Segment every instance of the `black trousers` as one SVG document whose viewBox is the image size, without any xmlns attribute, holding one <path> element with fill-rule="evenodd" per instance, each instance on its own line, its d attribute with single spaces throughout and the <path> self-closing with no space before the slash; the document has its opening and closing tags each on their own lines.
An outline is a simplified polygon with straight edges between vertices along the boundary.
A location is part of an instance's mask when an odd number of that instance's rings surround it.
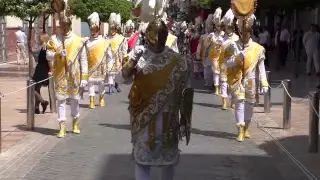
<svg viewBox="0 0 320 180">
<path fill-rule="evenodd" d="M 39 109 L 39 106 L 41 102 L 44 102 L 44 100 L 41 95 L 41 87 L 42 87 L 41 83 L 37 84 L 35 86 L 35 108 L 38 109 Z"/>
<path fill-rule="evenodd" d="M 265 48 L 265 61 L 264 62 L 266 67 L 269 67 L 269 60 L 268 57 L 269 59 L 268 52 L 269 54 L 269 49 L 268 45 L 264 44 L 261 45 Z"/>
<path fill-rule="evenodd" d="M 288 48 L 288 43 L 286 42 L 280 42 L 279 46 L 281 47 L 279 47 L 280 53 L 279 51 L 280 62 L 279 62 L 281 67 L 285 67 L 287 59 L 289 49 Z"/>
</svg>

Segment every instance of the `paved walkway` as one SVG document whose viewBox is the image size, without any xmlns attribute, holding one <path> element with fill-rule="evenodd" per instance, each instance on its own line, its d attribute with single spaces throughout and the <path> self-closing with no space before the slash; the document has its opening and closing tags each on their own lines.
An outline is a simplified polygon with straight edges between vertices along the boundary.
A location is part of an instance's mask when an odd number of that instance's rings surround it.
<svg viewBox="0 0 320 180">
<path fill-rule="evenodd" d="M 27 151 L 12 158 L 5 159 L 9 154 L 3 153 L 0 169 L 0 179 L 7 180 L 11 179 L 22 180 L 116 180 L 133 180 L 133 163 L 130 156 L 131 150 L 130 140 L 128 105 L 127 96 L 129 87 L 125 86 L 122 93 L 107 97 L 107 107 L 93 110 L 87 109 L 87 100 L 81 102 L 82 112 L 81 121 L 82 135 L 75 135 L 69 134 L 65 139 L 56 139 L 55 134 L 56 122 L 50 122 L 42 127 L 42 132 L 33 143 L 26 144 Z M 281 164 L 287 167 L 278 166 L 279 162 L 277 149 L 263 149 L 259 147 L 254 139 L 249 139 L 242 143 L 235 142 L 236 131 L 233 119 L 232 111 L 220 111 L 220 99 L 198 87 L 195 97 L 193 120 L 193 131 L 191 143 L 186 147 L 183 141 L 180 146 L 182 153 L 180 163 L 177 169 L 176 180 L 192 180 L 196 179 L 207 180 L 217 179 L 230 180 L 289 180 L 308 179 L 285 155 L 281 154 Z M 259 130 L 252 124 L 252 130 L 255 134 Z M 155 179 L 159 172 L 155 170 L 154 175 Z M 195 86 L 200 87 L 198 81 Z M 295 174 L 295 178 L 290 177 Z"/>
<path fill-rule="evenodd" d="M 26 87 L 26 78 L 6 78 L 0 77 L 0 93 L 5 94 L 22 89 L 21 91 L 5 96 L 1 99 L 1 124 L 2 148 L 2 152 L 6 151 L 16 144 L 19 143 L 23 140 L 25 141 L 27 136 L 30 132 L 26 131 L 25 127 L 26 123 L 27 115 L 26 117 L 27 109 L 26 96 L 27 90 L 22 88 Z M 35 125 L 39 126 L 46 123 L 54 117 L 53 114 L 47 113 L 50 112 L 49 106 L 46 114 L 35 115 Z M 45 87 L 41 89 L 43 98 L 49 100 L 48 91 Z"/>
</svg>

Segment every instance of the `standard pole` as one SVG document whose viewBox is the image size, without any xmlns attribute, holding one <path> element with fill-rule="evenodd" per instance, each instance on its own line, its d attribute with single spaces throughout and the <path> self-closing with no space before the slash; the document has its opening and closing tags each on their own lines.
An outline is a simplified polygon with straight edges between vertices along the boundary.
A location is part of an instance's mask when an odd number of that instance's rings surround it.
<svg viewBox="0 0 320 180">
<path fill-rule="evenodd" d="M 310 92 L 309 109 L 309 147 L 308 149 L 310 153 L 317 153 L 318 151 L 319 130 L 319 116 L 318 118 L 319 110 L 319 96 L 318 92 Z"/>
<path fill-rule="evenodd" d="M 54 80 L 53 78 L 49 78 L 49 86 L 48 86 L 50 101 L 50 109 L 51 113 L 55 113 L 57 112 L 56 103 L 56 98 L 54 88 Z M 52 77 L 51 75 L 50 77 Z"/>
<path fill-rule="evenodd" d="M 270 71 L 266 71 L 266 76 L 268 84 L 269 82 L 268 92 L 264 94 L 264 111 L 265 113 L 269 113 L 271 112 L 270 108 L 271 110 L 271 90 L 270 86 L 271 82 L 271 75 Z"/>
<path fill-rule="evenodd" d="M 283 129 L 287 130 L 290 129 L 291 129 L 291 98 L 289 94 L 291 94 L 292 91 L 291 86 L 291 81 L 288 79 L 287 79 L 283 81 L 284 90 L 283 105 Z"/>
<path fill-rule="evenodd" d="M 30 80 L 27 80 L 27 84 L 28 88 L 27 89 L 27 128 L 30 130 L 34 130 L 34 120 L 35 106 L 34 97 L 35 99 L 34 91 L 35 87 L 30 85 L 34 83 L 32 79 L 28 79 Z"/>
</svg>

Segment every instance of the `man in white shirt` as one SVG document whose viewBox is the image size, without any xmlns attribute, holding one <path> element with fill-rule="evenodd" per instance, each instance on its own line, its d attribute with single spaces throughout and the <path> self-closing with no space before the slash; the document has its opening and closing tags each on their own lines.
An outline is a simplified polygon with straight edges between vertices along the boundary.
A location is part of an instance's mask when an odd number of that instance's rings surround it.
<svg viewBox="0 0 320 180">
<path fill-rule="evenodd" d="M 27 56 L 26 58 L 27 52 L 26 44 L 27 42 L 27 37 L 22 27 L 19 27 L 19 30 L 15 32 L 17 45 L 16 47 L 17 55 L 17 64 L 20 65 L 20 60 L 23 60 L 24 64 L 27 64 Z"/>
<path fill-rule="evenodd" d="M 264 60 L 266 66 L 268 67 L 269 66 L 268 57 L 268 50 L 270 43 L 270 35 L 266 27 L 263 27 L 260 32 L 259 37 L 259 44 L 263 46 L 265 49 L 265 58 L 266 56 L 265 62 Z"/>
<path fill-rule="evenodd" d="M 290 34 L 288 30 L 282 26 L 281 25 L 281 30 L 280 37 L 278 37 L 278 34 L 279 30 L 276 32 L 275 37 L 275 46 L 278 47 L 279 44 L 279 52 L 280 62 L 277 62 L 283 67 L 285 67 L 286 62 L 289 49 L 290 38 Z M 278 44 L 278 38 L 280 39 L 280 43 Z M 280 26 L 279 24 L 278 27 Z M 279 27 L 278 29 L 280 29 Z"/>
<path fill-rule="evenodd" d="M 303 39 L 303 44 L 305 48 L 307 56 L 306 73 L 309 75 L 311 75 L 311 64 L 313 61 L 317 75 L 320 75 L 319 72 L 319 48 L 320 48 L 319 44 L 320 40 L 320 35 L 318 31 L 317 33 L 317 29 L 316 25 L 312 24 L 309 31 L 304 34 Z"/>
</svg>

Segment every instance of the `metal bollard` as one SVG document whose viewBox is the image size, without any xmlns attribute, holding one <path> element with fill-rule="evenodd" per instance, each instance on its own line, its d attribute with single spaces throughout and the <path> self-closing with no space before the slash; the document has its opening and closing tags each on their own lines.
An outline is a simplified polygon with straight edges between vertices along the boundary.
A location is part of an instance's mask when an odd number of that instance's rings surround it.
<svg viewBox="0 0 320 180">
<path fill-rule="evenodd" d="M 55 113 L 57 112 L 56 99 L 54 87 L 54 79 L 52 78 L 49 79 L 49 84 L 48 88 L 50 101 L 50 109 L 51 113 Z M 50 77 L 52 77 L 51 75 Z"/>
<path fill-rule="evenodd" d="M 283 81 L 283 85 L 285 89 L 284 89 L 283 106 L 283 129 L 287 130 L 290 129 L 291 129 L 291 99 L 288 93 L 291 94 L 292 90 L 291 89 L 291 81 L 288 79 L 284 80 Z"/>
<path fill-rule="evenodd" d="M 316 153 L 318 152 L 318 148 L 319 130 L 319 116 L 318 118 L 319 110 L 319 96 L 318 92 L 310 92 L 309 109 L 309 148 L 308 148 L 310 153 Z"/>
<path fill-rule="evenodd" d="M 31 79 L 27 80 L 27 86 L 30 86 L 30 87 L 27 88 L 27 128 L 30 130 L 34 130 L 34 123 L 35 104 L 35 100 L 34 102 L 35 96 L 34 91 L 35 87 L 30 85 L 34 83 L 35 82 Z"/>
<path fill-rule="evenodd" d="M 271 109 L 271 90 L 270 86 L 271 80 L 271 75 L 270 71 L 266 71 L 266 75 L 267 81 L 269 84 L 268 91 L 265 95 L 264 93 L 264 111 L 265 113 L 269 113 L 271 112 L 270 107 Z"/>
</svg>

